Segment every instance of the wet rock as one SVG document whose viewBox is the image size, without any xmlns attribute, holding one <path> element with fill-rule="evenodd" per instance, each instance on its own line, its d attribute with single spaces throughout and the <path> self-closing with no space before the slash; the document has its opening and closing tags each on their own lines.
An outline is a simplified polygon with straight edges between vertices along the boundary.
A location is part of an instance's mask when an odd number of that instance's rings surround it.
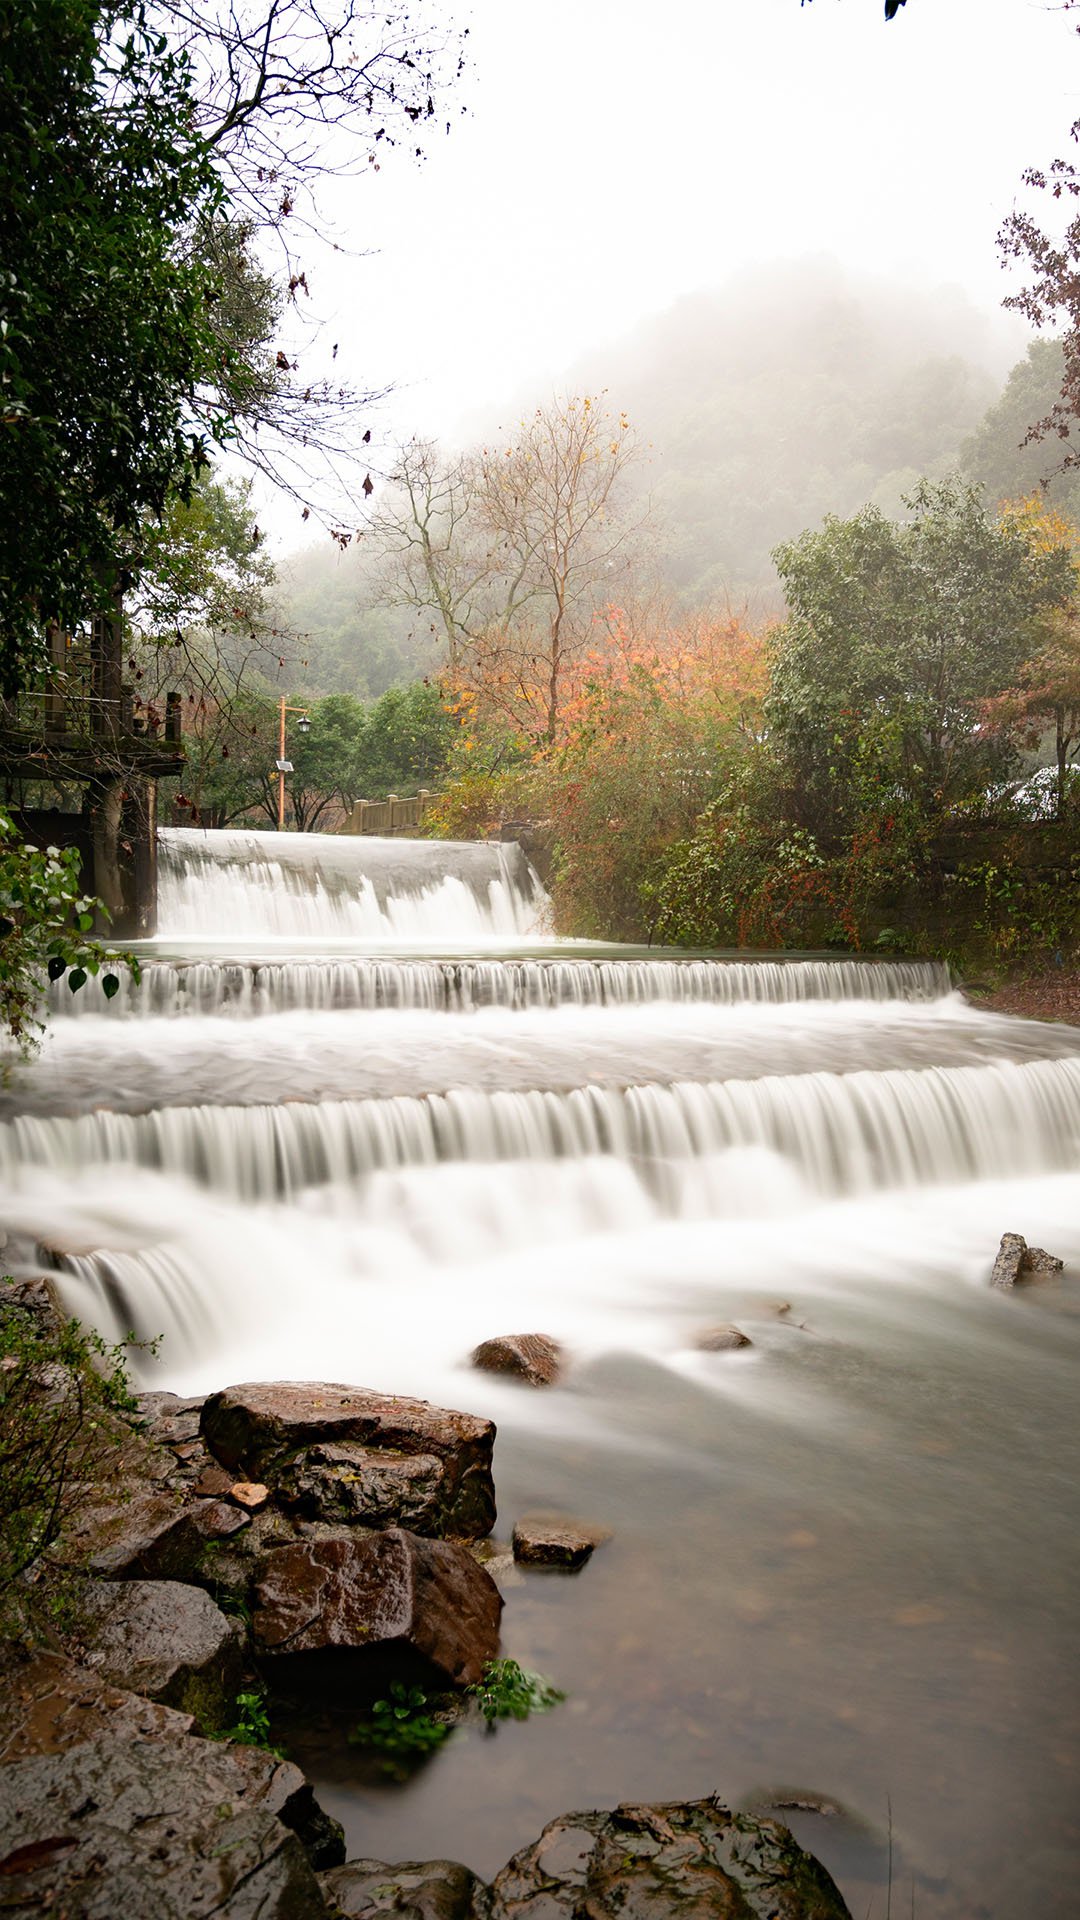
<svg viewBox="0 0 1080 1920">
<path fill-rule="evenodd" d="M 441 1531 L 445 1512 L 445 1475 L 443 1462 L 433 1455 L 404 1453 L 349 1444 L 322 1443 L 307 1449 L 279 1477 L 276 1497 L 290 1513 L 336 1525 L 356 1524 L 373 1528 L 400 1524 L 417 1533 L 435 1535 Z"/>
<path fill-rule="evenodd" d="M 202 1433 L 213 1454 L 226 1467 L 292 1497 L 314 1501 L 322 1517 L 338 1516 L 345 1485 L 378 1487 L 371 1500 L 394 1519 L 399 1510 L 388 1511 L 383 1497 L 397 1469 L 402 1503 L 418 1514 L 412 1530 L 482 1539 L 494 1525 L 495 1509 L 491 1464 L 495 1427 L 488 1421 L 421 1402 L 329 1383 L 257 1383 L 232 1387 L 210 1397 L 202 1411 Z M 431 1470 L 427 1465 L 417 1473 L 399 1468 L 402 1459 L 439 1462 L 441 1476 L 436 1494 L 420 1497 L 417 1490 Z M 354 1448 L 348 1463 L 324 1456 L 327 1448 Z M 314 1449 L 323 1449 L 323 1459 L 309 1458 Z M 356 1473 L 356 1481 L 346 1482 L 346 1473 Z"/>
<path fill-rule="evenodd" d="M 514 1559 L 521 1564 L 575 1570 L 583 1566 L 596 1548 L 611 1537 L 610 1531 L 569 1516 L 553 1513 L 531 1513 L 520 1517 L 513 1527 L 512 1542 Z"/>
<path fill-rule="evenodd" d="M 0 1866 L 4 1905 L 20 1915 L 47 1920 L 116 1920 L 116 1915 L 151 1916 L 157 1920 L 325 1920 L 326 1905 L 301 1843 L 265 1802 L 266 1782 L 227 1748 L 187 1737 L 174 1742 L 100 1739 L 61 1754 L 24 1760 L 0 1770 Z"/>
<path fill-rule="evenodd" d="M 248 1517 L 236 1507 L 214 1499 L 186 1502 L 181 1494 L 135 1486 L 134 1490 L 124 1486 L 110 1499 L 84 1510 L 64 1533 L 55 1551 L 62 1564 L 87 1568 L 91 1572 L 116 1579 L 186 1580 L 195 1573 L 207 1541 L 224 1537 L 248 1524 Z"/>
<path fill-rule="evenodd" d="M 425 1540 L 396 1527 L 379 1533 L 360 1530 L 305 1538 L 268 1554 L 255 1588 L 254 1634 L 263 1652 L 276 1654 L 312 1652 L 329 1648 L 363 1649 L 368 1656 L 417 1655 L 444 1681 L 456 1685 L 474 1684 L 497 1649 L 502 1601 L 495 1584 L 465 1549 L 445 1542 Z"/>
<path fill-rule="evenodd" d="M 156 1444 L 171 1447 L 199 1440 L 202 1398 L 182 1398 L 170 1392 L 156 1391 L 136 1395 L 137 1416 L 144 1434 Z"/>
<path fill-rule="evenodd" d="M 1062 1271 L 1064 1262 L 1041 1248 L 1028 1247 L 1024 1237 L 1018 1234 L 1006 1233 L 1002 1237 L 990 1278 L 990 1286 L 1002 1290 L 1010 1290 L 1028 1274 Z"/>
<path fill-rule="evenodd" d="M 477 1369 L 511 1376 L 530 1386 L 539 1387 L 555 1384 L 562 1374 L 564 1354 L 558 1342 L 546 1335 L 533 1333 L 504 1335 L 488 1339 L 476 1347 L 471 1356 L 471 1364 Z"/>
<path fill-rule="evenodd" d="M 202 1468 L 194 1484 L 194 1491 L 198 1496 L 219 1499 L 227 1497 L 235 1483 L 233 1474 L 216 1463 L 212 1463 Z"/>
<path fill-rule="evenodd" d="M 28 1656 L 8 1647 L 0 1655 L 0 1765 L 42 1754 L 55 1754 L 105 1735 L 122 1739 L 175 1738 L 191 1732 L 192 1715 L 152 1703 L 138 1694 L 117 1687 L 62 1654 L 41 1651 Z"/>
<path fill-rule="evenodd" d="M 721 1323 L 698 1331 L 694 1336 L 693 1344 L 699 1351 L 710 1352 L 733 1351 L 749 1348 L 752 1344 L 748 1336 L 733 1324 Z"/>
<path fill-rule="evenodd" d="M 476 1899 L 487 1891 L 474 1873 L 458 1863 L 444 1860 L 387 1864 L 360 1858 L 319 1877 L 330 1908 L 344 1920 L 376 1920 L 376 1916 L 391 1914 L 403 1916 L 405 1920 L 472 1920 Z"/>
<path fill-rule="evenodd" d="M 308 1780 L 296 1764 L 251 1746 L 233 1744 L 228 1748 L 235 1762 L 244 1772 L 252 1799 L 274 1814 L 299 1839 L 312 1866 L 319 1871 L 338 1867 L 345 1859 L 346 1850 L 343 1827 L 321 1807 Z"/>
<path fill-rule="evenodd" d="M 573 1920 L 586 1913 L 593 1920 L 684 1920 L 691 1915 L 714 1920 L 850 1920 L 849 1912 L 828 1873 L 778 1823 L 728 1811 L 714 1800 L 654 1806 L 621 1806 L 613 1812 L 570 1813 L 549 1824 L 537 1842 L 520 1852 L 497 1874 L 490 1891 L 489 1920 Z"/>
<path fill-rule="evenodd" d="M 5 1313 L 16 1311 L 23 1319 L 43 1339 L 54 1339 L 60 1334 L 66 1315 L 58 1292 L 53 1282 L 43 1275 L 21 1279 L 5 1279 L 0 1285 L 0 1309 Z"/>
<path fill-rule="evenodd" d="M 86 1638 L 85 1664 L 107 1681 L 194 1716 L 201 1731 L 219 1731 L 231 1723 L 243 1666 L 243 1638 L 238 1622 L 229 1619 L 200 1588 L 175 1582 L 135 1580 L 115 1582 L 88 1581 L 81 1606 Z"/>
</svg>

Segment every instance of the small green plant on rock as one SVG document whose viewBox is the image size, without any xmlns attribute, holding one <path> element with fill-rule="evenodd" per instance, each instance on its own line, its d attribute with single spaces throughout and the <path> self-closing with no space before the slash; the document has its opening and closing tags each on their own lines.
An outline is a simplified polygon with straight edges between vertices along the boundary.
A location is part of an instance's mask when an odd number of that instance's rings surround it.
<svg viewBox="0 0 1080 1920">
<path fill-rule="evenodd" d="M 409 1765 L 440 1747 L 452 1731 L 453 1721 L 438 1698 L 431 1698 L 418 1687 L 395 1682 L 385 1697 L 377 1699 L 349 1735 L 350 1744 L 370 1749 L 379 1754 L 381 1769 L 394 1778 L 403 1779 L 408 1775 Z"/>
<path fill-rule="evenodd" d="M 485 1663 L 481 1681 L 469 1690 L 489 1727 L 498 1719 L 524 1720 L 532 1713 L 545 1712 L 566 1698 L 565 1693 L 541 1675 L 523 1668 L 514 1659 L 504 1658 Z"/>
<path fill-rule="evenodd" d="M 283 1752 L 271 1743 L 269 1713 L 265 1688 L 259 1686 L 238 1692 L 236 1700 L 237 1721 L 235 1725 L 211 1735 L 213 1739 L 257 1747 L 273 1754 L 280 1759 L 286 1758 Z"/>
</svg>

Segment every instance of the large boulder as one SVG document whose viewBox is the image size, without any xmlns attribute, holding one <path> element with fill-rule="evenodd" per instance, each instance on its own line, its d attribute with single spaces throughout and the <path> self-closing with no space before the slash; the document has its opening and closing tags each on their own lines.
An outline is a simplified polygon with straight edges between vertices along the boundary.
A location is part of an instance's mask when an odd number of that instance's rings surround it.
<svg viewBox="0 0 1080 1920">
<path fill-rule="evenodd" d="M 485 1538 L 495 1522 L 495 1505 L 491 1466 L 495 1429 L 491 1422 L 424 1403 L 333 1383 L 245 1383 L 210 1396 L 202 1409 L 201 1430 L 212 1453 L 229 1470 L 270 1486 L 282 1503 L 310 1518 L 334 1523 L 350 1518 L 375 1527 L 408 1517 L 412 1531 L 470 1539 Z"/>
<path fill-rule="evenodd" d="M 313 1869 L 300 1842 L 266 1802 L 267 1779 L 228 1748 L 189 1737 L 167 1742 L 111 1738 L 89 1742 L 62 1754 L 24 1760 L 0 1769 L 0 1873 L 5 1907 L 30 1920 L 116 1920 L 116 1915 L 151 1916 L 157 1920 L 325 1920 L 327 1909 Z"/>
<path fill-rule="evenodd" d="M 201 1588 L 170 1581 L 92 1581 L 88 1581 L 79 1607 L 86 1645 L 85 1664 L 106 1680 L 193 1715 L 201 1731 L 215 1732 L 231 1724 L 243 1668 L 244 1642 L 238 1621 L 227 1617 Z"/>
<path fill-rule="evenodd" d="M 332 1912 L 342 1920 L 378 1920 L 379 1916 L 393 1914 L 403 1920 L 472 1920 L 479 1900 L 480 1912 L 486 1889 L 473 1872 L 459 1863 L 443 1860 L 424 1862 L 405 1861 L 391 1865 L 359 1858 L 322 1875 L 320 1880 Z"/>
<path fill-rule="evenodd" d="M 475 1348 L 471 1356 L 471 1364 L 479 1370 L 503 1374 L 532 1387 L 541 1387 L 555 1384 L 562 1374 L 564 1358 L 562 1347 L 552 1337 L 543 1334 L 529 1333 L 497 1336 L 484 1341 Z"/>
<path fill-rule="evenodd" d="M 518 1853 L 497 1875 L 492 1885 L 487 1920 L 579 1920 L 721 1920 L 850 1920 L 850 1914 L 828 1873 L 777 1823 L 731 1812 L 713 1800 L 649 1806 L 621 1806 L 613 1812 L 568 1813 L 548 1825 L 537 1842 Z"/>
<path fill-rule="evenodd" d="M 26 1654 L 7 1646 L 0 1657 L 0 1765 L 38 1755 L 59 1753 L 105 1735 L 129 1740 L 180 1737 L 192 1730 L 192 1716 L 152 1702 L 137 1694 L 118 1687 L 62 1654 L 42 1651 Z"/>
<path fill-rule="evenodd" d="M 478 1682 L 484 1665 L 497 1651 L 502 1600 L 493 1581 L 466 1549 L 447 1542 L 426 1540 L 396 1527 L 379 1532 L 361 1530 L 316 1534 L 268 1553 L 255 1587 L 254 1635 L 261 1652 L 278 1655 L 348 1648 L 380 1661 L 408 1656 L 433 1669 L 443 1684 L 468 1685 Z"/>
</svg>

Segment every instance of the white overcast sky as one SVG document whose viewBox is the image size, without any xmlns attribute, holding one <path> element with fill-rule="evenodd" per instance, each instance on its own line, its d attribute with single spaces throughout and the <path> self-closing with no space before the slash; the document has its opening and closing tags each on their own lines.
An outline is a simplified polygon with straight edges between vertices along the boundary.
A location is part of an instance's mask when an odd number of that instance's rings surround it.
<svg viewBox="0 0 1080 1920">
<path fill-rule="evenodd" d="M 313 305 L 341 345 L 338 367 L 359 386 L 397 388 L 376 422 L 376 438 L 419 432 L 453 440 L 471 421 L 551 393 L 575 362 L 694 289 L 719 285 L 745 264 L 826 252 L 848 265 L 922 285 L 955 284 L 992 311 L 1006 291 L 994 234 L 1019 193 L 1022 169 L 1067 150 L 1069 125 L 1080 115 L 1080 16 L 1034 0 L 910 0 L 889 26 L 875 0 L 658 0 L 471 0 L 446 12 L 469 30 L 469 62 L 450 136 L 434 138 L 424 166 L 394 155 L 377 175 L 341 181 L 322 197 L 341 239 L 366 257 L 320 252 L 311 262 Z M 292 545 L 293 515 L 273 513 L 278 532 Z"/>
</svg>

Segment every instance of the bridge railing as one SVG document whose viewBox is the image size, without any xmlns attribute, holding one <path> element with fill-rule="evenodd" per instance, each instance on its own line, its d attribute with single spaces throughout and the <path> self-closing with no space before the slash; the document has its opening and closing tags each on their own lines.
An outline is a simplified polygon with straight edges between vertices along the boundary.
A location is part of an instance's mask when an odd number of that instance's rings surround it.
<svg viewBox="0 0 1080 1920">
<path fill-rule="evenodd" d="M 339 831 L 351 835 L 376 835 L 385 837 L 414 834 L 420 826 L 427 811 L 440 796 L 431 790 L 421 789 L 415 796 L 401 797 L 390 793 L 385 800 L 372 801 L 362 800 L 355 802 L 349 817 Z"/>
</svg>

